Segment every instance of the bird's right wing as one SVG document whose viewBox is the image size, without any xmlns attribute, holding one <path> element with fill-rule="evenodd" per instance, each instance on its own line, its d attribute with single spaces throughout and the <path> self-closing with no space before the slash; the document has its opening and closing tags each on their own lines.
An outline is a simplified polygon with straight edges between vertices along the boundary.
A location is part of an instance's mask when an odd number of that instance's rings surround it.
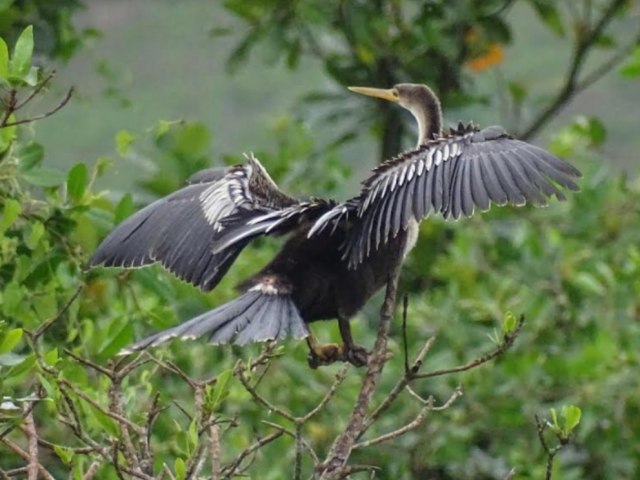
<svg viewBox="0 0 640 480">
<path fill-rule="evenodd" d="M 535 146 L 512 138 L 500 127 L 491 127 L 481 130 L 474 127 L 460 125 L 457 130 L 381 164 L 365 182 L 360 196 L 351 201 L 358 207 L 344 247 L 344 257 L 349 263 L 350 268 L 355 268 L 374 251 L 407 227 L 411 219 L 422 220 L 433 212 L 457 219 L 462 215 L 471 216 L 476 208 L 486 211 L 492 203 L 522 205 L 528 202 L 538 205 L 545 205 L 548 197 L 566 198 L 558 187 L 578 190 L 575 180 L 581 173 L 566 162 Z M 323 216 L 331 221 L 342 206 L 338 206 Z M 315 232 L 327 227 L 319 220 L 310 231 Z"/>
<path fill-rule="evenodd" d="M 209 290 L 215 287 L 250 238 L 235 243 L 224 249 L 216 249 L 217 239 L 242 226 L 252 218 L 292 207 L 300 203 L 281 192 L 257 159 L 250 155 L 246 164 L 225 168 L 208 169 L 197 173 L 190 180 L 190 184 L 165 198 L 159 199 L 128 218 L 111 232 L 98 248 L 90 261 L 91 266 L 139 267 L 158 262 L 178 277 L 204 290 Z"/>
</svg>

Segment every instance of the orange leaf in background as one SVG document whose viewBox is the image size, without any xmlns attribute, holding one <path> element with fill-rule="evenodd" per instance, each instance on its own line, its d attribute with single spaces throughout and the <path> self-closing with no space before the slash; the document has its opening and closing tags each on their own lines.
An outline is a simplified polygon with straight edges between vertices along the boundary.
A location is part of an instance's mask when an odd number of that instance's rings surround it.
<svg viewBox="0 0 640 480">
<path fill-rule="evenodd" d="M 475 72 L 479 72 L 486 69 L 499 64 L 503 62 L 504 58 L 504 52 L 500 44 L 495 42 L 490 44 L 487 50 L 481 55 L 466 62 L 466 66 L 471 70 Z"/>
</svg>

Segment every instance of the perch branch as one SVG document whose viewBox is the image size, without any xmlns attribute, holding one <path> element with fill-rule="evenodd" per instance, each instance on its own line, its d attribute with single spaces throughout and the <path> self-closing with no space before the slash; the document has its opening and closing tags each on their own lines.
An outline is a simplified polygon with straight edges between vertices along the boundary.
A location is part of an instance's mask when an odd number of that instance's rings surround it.
<svg viewBox="0 0 640 480">
<path fill-rule="evenodd" d="M 397 290 L 400 268 L 399 262 L 390 273 L 384 300 L 380 312 L 380 322 L 377 336 L 373 350 L 370 356 L 360 392 L 346 428 L 336 440 L 328 453 L 326 461 L 317 468 L 315 478 L 322 480 L 333 479 L 343 477 L 343 472 L 357 439 L 365 427 L 366 412 L 370 404 L 385 363 L 388 359 L 386 350 L 390 325 L 396 303 Z"/>
</svg>

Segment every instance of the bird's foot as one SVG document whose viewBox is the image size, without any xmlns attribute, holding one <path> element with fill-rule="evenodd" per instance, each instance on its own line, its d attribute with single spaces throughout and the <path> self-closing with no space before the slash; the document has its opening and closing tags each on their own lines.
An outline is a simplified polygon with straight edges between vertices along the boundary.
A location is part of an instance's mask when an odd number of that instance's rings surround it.
<svg viewBox="0 0 640 480">
<path fill-rule="evenodd" d="M 369 353 L 366 349 L 360 346 L 356 345 L 347 345 L 343 345 L 342 360 L 350 363 L 356 367 L 363 367 L 368 363 Z"/>
<path fill-rule="evenodd" d="M 329 365 L 338 361 L 343 360 L 343 346 L 333 343 L 326 344 L 315 344 L 309 348 L 308 363 L 312 369 L 316 369 L 321 366 Z"/>
</svg>

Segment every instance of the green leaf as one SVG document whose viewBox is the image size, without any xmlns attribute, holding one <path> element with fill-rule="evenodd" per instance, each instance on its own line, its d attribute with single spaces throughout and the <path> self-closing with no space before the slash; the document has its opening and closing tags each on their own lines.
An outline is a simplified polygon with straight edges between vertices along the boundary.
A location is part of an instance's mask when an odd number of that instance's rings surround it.
<svg viewBox="0 0 640 480">
<path fill-rule="evenodd" d="M 594 117 L 590 117 L 588 121 L 589 133 L 590 138 L 592 145 L 597 146 L 603 144 L 606 139 L 607 134 L 606 129 L 602 122 L 598 118 Z"/>
<path fill-rule="evenodd" d="M 30 229 L 27 234 L 24 238 L 25 244 L 29 249 L 33 250 L 37 247 L 39 242 L 45 233 L 45 229 L 43 223 L 39 221 L 32 222 L 32 224 Z"/>
<path fill-rule="evenodd" d="M 2 233 L 12 226 L 22 211 L 22 207 L 20 203 L 14 199 L 6 199 L 5 202 L 1 218 L 0 219 L 0 233 Z"/>
<path fill-rule="evenodd" d="M 515 315 L 511 311 L 507 311 L 504 315 L 502 327 L 502 331 L 504 335 L 509 335 L 514 332 L 517 325 L 518 321 Z"/>
<path fill-rule="evenodd" d="M 508 85 L 509 92 L 515 104 L 520 105 L 525 99 L 527 95 L 527 89 L 522 83 L 514 81 L 510 81 Z"/>
<path fill-rule="evenodd" d="M 16 127 L 15 125 L 11 126 L 0 128 L 0 153 L 1 153 L 8 149 L 15 137 Z M 7 121 L 11 122 L 15 121 L 15 115 L 12 114 Z"/>
<path fill-rule="evenodd" d="M 203 123 L 197 122 L 193 122 L 184 125 L 175 132 L 175 151 L 180 154 L 192 156 L 203 154 L 208 147 L 211 139 L 209 130 Z"/>
<path fill-rule="evenodd" d="M 232 370 L 230 369 L 224 371 L 217 376 L 216 382 L 213 388 L 211 395 L 211 407 L 210 407 L 212 411 L 218 408 L 226 396 L 228 392 L 229 388 L 229 382 L 232 376 Z"/>
<path fill-rule="evenodd" d="M 5 41 L 0 37 L 0 79 L 6 80 L 8 76 L 9 72 L 9 58 L 8 47 Z"/>
<path fill-rule="evenodd" d="M 559 425 L 557 416 L 557 412 L 555 408 L 551 408 L 550 411 L 551 416 L 552 420 L 552 424 L 551 425 L 554 430 L 554 431 L 558 432 L 561 430 Z"/>
<path fill-rule="evenodd" d="M 134 331 L 132 322 L 127 322 L 116 334 L 111 337 L 102 348 L 100 352 L 100 355 L 106 358 L 110 357 L 116 354 L 125 346 L 133 342 L 134 340 Z"/>
<path fill-rule="evenodd" d="M 130 149 L 131 144 L 132 144 L 136 137 L 130 132 L 126 130 L 120 130 L 116 135 L 115 139 L 116 143 L 116 149 L 119 155 L 123 156 L 123 157 L 127 155 Z"/>
<path fill-rule="evenodd" d="M 199 437 L 198 432 L 198 425 L 195 417 L 191 422 L 188 429 L 187 433 L 188 435 L 189 453 L 193 453 L 197 449 Z"/>
<path fill-rule="evenodd" d="M 51 366 L 55 366 L 57 364 L 59 357 L 57 348 L 54 348 L 48 352 L 44 355 L 44 359 L 47 364 Z"/>
<path fill-rule="evenodd" d="M 555 0 L 533 0 L 532 5 L 543 22 L 548 28 L 563 38 L 565 34 L 565 28 L 558 10 L 555 4 Z"/>
<path fill-rule="evenodd" d="M 33 35 L 33 26 L 28 26 L 22 32 L 15 45 L 11 62 L 11 74 L 22 79 L 28 75 L 30 71 L 32 55 L 34 46 Z"/>
<path fill-rule="evenodd" d="M 115 224 L 118 224 L 128 217 L 133 213 L 135 209 L 132 194 L 128 193 L 122 197 L 115 209 L 114 216 L 114 220 Z"/>
<path fill-rule="evenodd" d="M 0 345 L 0 354 L 3 354 L 11 352 L 21 339 L 24 331 L 20 328 L 16 328 L 8 331 L 5 335 Z"/>
<path fill-rule="evenodd" d="M 28 86 L 35 87 L 38 83 L 38 76 L 39 68 L 34 66 L 31 66 L 28 72 L 25 76 L 22 77 L 22 79 Z"/>
<path fill-rule="evenodd" d="M 33 185 L 43 187 L 56 187 L 62 185 L 66 180 L 64 173 L 60 171 L 44 167 L 38 167 L 26 172 L 23 177 L 27 182 Z"/>
<path fill-rule="evenodd" d="M 634 50 L 630 56 L 630 60 L 626 64 L 621 67 L 620 72 L 621 75 L 628 78 L 636 78 L 640 77 L 640 46 L 637 46 Z"/>
<path fill-rule="evenodd" d="M 563 406 L 561 413 L 564 421 L 563 430 L 566 435 L 570 435 L 578 424 L 580 423 L 581 415 L 581 409 L 578 407 L 573 405 Z"/>
<path fill-rule="evenodd" d="M 44 149 L 42 145 L 34 142 L 24 146 L 17 151 L 16 155 L 19 161 L 18 166 L 19 171 L 22 173 L 26 172 L 40 165 L 44 157 Z"/>
<path fill-rule="evenodd" d="M 0 355 L 0 367 L 9 367 L 18 365 L 23 362 L 26 357 L 25 356 L 12 353 L 5 353 Z"/>
<path fill-rule="evenodd" d="M 119 429 L 115 421 L 110 417 L 95 408 L 91 408 L 91 413 L 95 419 L 108 433 L 114 437 L 119 437 L 120 433 Z"/>
<path fill-rule="evenodd" d="M 86 165 L 83 163 L 77 163 L 69 172 L 67 178 L 67 192 L 70 198 L 74 203 L 78 203 L 82 200 L 88 181 L 88 171 Z"/>
<path fill-rule="evenodd" d="M 184 480 L 186 477 L 186 466 L 184 460 L 181 458 L 177 458 L 175 461 L 174 465 L 174 469 L 176 478 L 176 480 Z"/>
<path fill-rule="evenodd" d="M 71 465 L 72 460 L 74 455 L 73 451 L 69 448 L 58 445 L 54 445 L 54 451 L 61 460 L 65 465 Z"/>
</svg>

